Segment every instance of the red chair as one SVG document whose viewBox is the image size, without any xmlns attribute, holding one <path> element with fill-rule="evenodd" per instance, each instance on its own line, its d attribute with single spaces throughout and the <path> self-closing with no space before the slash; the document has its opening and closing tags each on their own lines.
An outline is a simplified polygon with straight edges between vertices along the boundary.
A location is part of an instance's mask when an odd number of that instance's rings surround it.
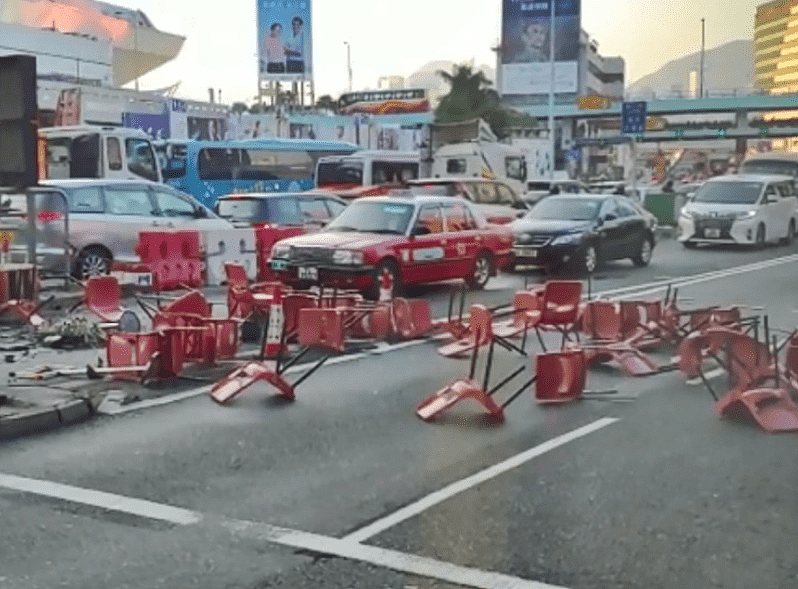
<svg viewBox="0 0 798 589">
<path fill-rule="evenodd" d="M 604 301 L 590 301 L 585 307 L 582 317 L 582 330 L 591 336 L 592 340 L 578 345 L 585 351 L 587 362 L 591 365 L 601 364 L 614 361 L 625 374 L 632 376 L 644 376 L 654 374 L 660 371 L 659 366 L 639 349 L 635 344 L 636 333 L 632 339 L 624 339 L 624 321 L 619 303 Z"/>
<path fill-rule="evenodd" d="M 85 285 L 84 292 L 84 302 L 87 308 L 105 322 L 114 323 L 118 323 L 121 319 L 125 311 L 121 306 L 121 289 L 117 279 L 113 276 L 101 276 L 89 278 Z"/>
<path fill-rule="evenodd" d="M 517 337 L 525 333 L 535 325 L 544 306 L 544 292 L 542 289 L 535 291 L 520 291 L 515 293 L 513 303 L 513 313 L 510 319 L 494 325 L 494 333 L 502 337 L 509 338 Z"/>
<path fill-rule="evenodd" d="M 492 326 L 492 315 L 488 309 L 482 305 L 472 305 L 470 312 L 469 333 L 466 337 L 454 342 L 438 348 L 438 352 L 445 357 L 460 357 L 478 348 L 486 345 L 492 341 L 494 337 Z"/>
<path fill-rule="evenodd" d="M 429 301 L 421 299 L 410 300 L 401 298 L 395 298 L 392 302 L 392 322 L 394 333 L 403 339 L 409 340 L 418 338 L 430 332 L 433 328 L 433 322 L 431 316 L 431 309 Z"/>
<path fill-rule="evenodd" d="M 585 391 L 587 362 L 583 350 L 572 350 L 568 351 L 541 354 L 536 357 L 536 384 L 535 399 L 542 404 L 558 404 L 572 402 L 580 399 Z"/>
<path fill-rule="evenodd" d="M 267 315 L 275 296 L 275 290 L 282 292 L 285 288 L 280 282 L 273 282 L 250 284 L 245 268 L 239 264 L 229 262 L 224 265 L 227 281 L 227 293 L 228 317 L 246 320 L 256 311 Z"/>
<path fill-rule="evenodd" d="M 525 319 L 528 323 L 529 328 L 533 328 L 543 351 L 548 351 L 541 335 L 541 331 L 554 331 L 562 334 L 561 350 L 570 338 L 570 334 L 575 334 L 578 340 L 577 327 L 579 323 L 581 307 L 582 283 L 577 281 L 550 281 L 545 284 L 539 309 L 527 311 Z"/>
</svg>

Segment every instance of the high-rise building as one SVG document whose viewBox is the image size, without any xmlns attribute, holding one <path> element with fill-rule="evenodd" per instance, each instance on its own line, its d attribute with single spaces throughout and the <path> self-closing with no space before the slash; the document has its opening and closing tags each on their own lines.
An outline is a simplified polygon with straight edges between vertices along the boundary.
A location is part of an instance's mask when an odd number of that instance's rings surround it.
<svg viewBox="0 0 798 589">
<path fill-rule="evenodd" d="M 773 94 L 785 94 L 798 92 L 798 0 L 774 0 L 761 5 L 757 9 L 755 17 L 755 62 L 757 87 Z"/>
</svg>

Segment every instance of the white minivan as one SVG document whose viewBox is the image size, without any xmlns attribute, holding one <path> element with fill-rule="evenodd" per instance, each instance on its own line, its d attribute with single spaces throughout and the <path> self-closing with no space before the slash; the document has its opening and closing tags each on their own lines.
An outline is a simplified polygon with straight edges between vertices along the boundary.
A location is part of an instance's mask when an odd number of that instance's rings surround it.
<svg viewBox="0 0 798 589">
<path fill-rule="evenodd" d="M 768 242 L 782 241 L 790 243 L 794 240 L 798 223 L 798 196 L 794 178 L 786 176 L 739 174 L 716 177 L 708 180 L 699 188 L 682 209 L 678 222 L 679 234 L 678 239 L 687 249 L 703 243 L 749 244 L 762 247 Z"/>
</svg>

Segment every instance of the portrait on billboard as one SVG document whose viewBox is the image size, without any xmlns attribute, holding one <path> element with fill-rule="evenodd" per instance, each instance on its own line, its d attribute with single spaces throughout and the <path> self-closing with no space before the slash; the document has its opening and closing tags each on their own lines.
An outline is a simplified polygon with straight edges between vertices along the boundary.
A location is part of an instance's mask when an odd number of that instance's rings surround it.
<svg viewBox="0 0 798 589">
<path fill-rule="evenodd" d="M 210 118 L 188 117 L 188 135 L 190 139 L 210 141 L 220 141 L 226 139 L 226 122 L 222 119 Z"/>
<path fill-rule="evenodd" d="M 555 0 L 555 18 L 551 19 L 551 4 L 547 1 L 531 2 L 524 0 L 504 0 L 502 40 L 502 95 L 532 95 L 548 93 L 553 84 L 555 92 L 576 92 L 581 28 L 580 9 L 580 0 Z M 551 50 L 552 32 L 554 39 L 555 80 L 551 80 Z"/>
<path fill-rule="evenodd" d="M 307 0 L 258 0 L 257 20 L 260 78 L 266 80 L 300 81 L 310 79 L 312 72 L 311 13 L 311 2 Z"/>
</svg>

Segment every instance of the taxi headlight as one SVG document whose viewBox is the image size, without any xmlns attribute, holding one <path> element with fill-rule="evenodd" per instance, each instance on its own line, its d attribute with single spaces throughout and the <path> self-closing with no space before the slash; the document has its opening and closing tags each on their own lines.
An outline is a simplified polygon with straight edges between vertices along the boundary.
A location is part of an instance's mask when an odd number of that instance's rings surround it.
<svg viewBox="0 0 798 589">
<path fill-rule="evenodd" d="M 291 246 L 287 245 L 280 245 L 278 244 L 273 247 L 271 255 L 272 259 L 289 259 L 291 252 Z"/>
<path fill-rule="evenodd" d="M 744 220 L 753 218 L 756 216 L 757 212 L 756 210 L 752 210 L 744 212 L 736 214 L 736 219 L 739 220 Z"/>
<path fill-rule="evenodd" d="M 364 262 L 364 257 L 363 252 L 350 250 L 336 250 L 333 255 L 332 260 L 333 264 L 340 265 L 362 265 Z"/>
</svg>

